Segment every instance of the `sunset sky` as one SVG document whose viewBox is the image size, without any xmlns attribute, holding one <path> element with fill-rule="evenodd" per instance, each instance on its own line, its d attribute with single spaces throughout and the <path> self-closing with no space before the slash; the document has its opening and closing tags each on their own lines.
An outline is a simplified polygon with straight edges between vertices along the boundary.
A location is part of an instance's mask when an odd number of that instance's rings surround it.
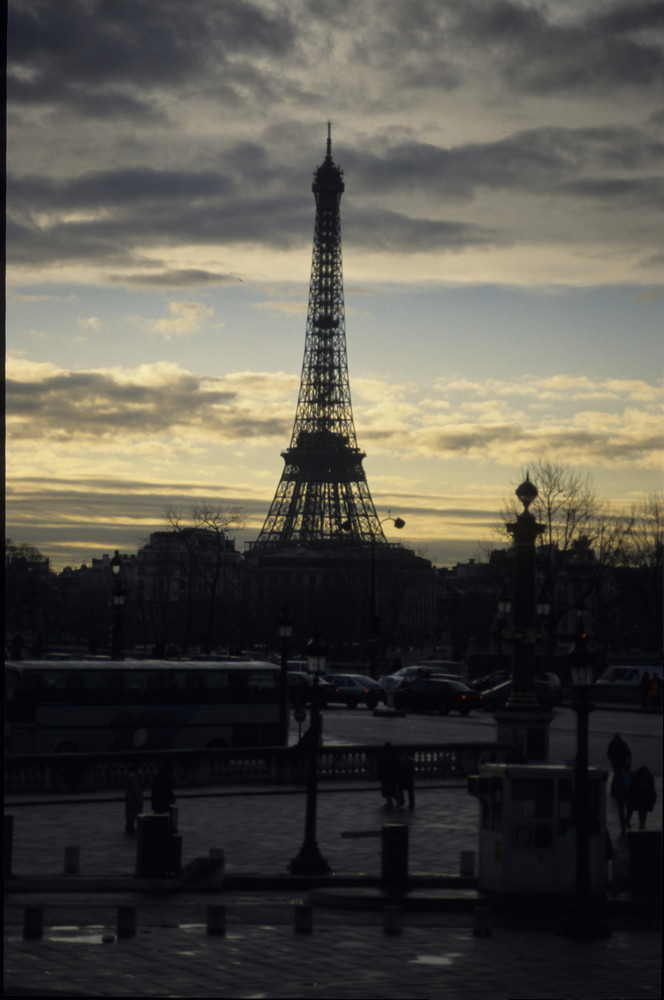
<svg viewBox="0 0 664 1000">
<path fill-rule="evenodd" d="M 664 177 L 664 5 L 660 2 L 585 0 L 361 0 L 10 0 L 8 52 L 7 367 L 7 536 L 37 546 L 59 570 L 114 550 L 135 551 L 151 532 L 164 527 L 163 510 L 203 501 L 242 508 L 248 523 L 237 544 L 256 538 L 278 483 L 292 427 L 302 362 L 314 218 L 312 172 L 324 157 L 328 118 L 332 123 L 333 154 L 347 185 L 341 204 L 349 370 L 357 436 L 376 509 L 407 521 L 398 539 L 442 566 L 471 557 L 492 535 L 500 508 L 530 462 L 543 458 L 591 473 L 598 495 L 620 509 L 661 488 Z"/>
</svg>

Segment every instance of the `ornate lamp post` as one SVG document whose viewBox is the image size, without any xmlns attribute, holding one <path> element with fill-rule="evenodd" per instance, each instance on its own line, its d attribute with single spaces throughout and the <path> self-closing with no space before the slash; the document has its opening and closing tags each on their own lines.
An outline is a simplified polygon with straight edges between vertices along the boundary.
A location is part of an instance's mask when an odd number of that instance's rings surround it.
<svg viewBox="0 0 664 1000">
<path fill-rule="evenodd" d="M 513 602 L 502 601 L 502 614 L 512 608 L 512 627 L 508 635 L 512 643 L 512 690 L 506 706 L 495 714 L 498 724 L 498 741 L 512 744 L 517 760 L 548 760 L 548 726 L 551 720 L 551 712 L 542 708 L 535 694 L 535 646 L 537 638 L 537 602 L 535 592 L 535 541 L 544 530 L 544 525 L 538 523 L 529 509 L 539 493 L 527 474 L 525 481 L 515 491 L 524 508 L 515 521 L 506 526 L 513 539 L 514 571 Z"/>
<path fill-rule="evenodd" d="M 576 829 L 576 871 L 574 908 L 561 927 L 561 933 L 574 938 L 588 940 L 610 936 L 610 930 L 598 916 L 592 904 L 590 872 L 590 835 L 588 749 L 588 717 L 594 707 L 588 698 L 594 679 L 594 669 L 590 661 L 583 621 L 583 611 L 580 610 L 575 645 L 571 655 L 570 671 L 576 698 L 572 707 L 577 715 L 577 747 L 575 769 L 574 810 Z"/>
<path fill-rule="evenodd" d="M 307 807 L 304 825 L 304 838 L 300 852 L 288 866 L 294 875 L 329 875 L 330 867 L 320 851 L 316 839 L 316 812 L 318 793 L 318 745 L 320 738 L 320 706 L 318 702 L 318 677 L 325 672 L 325 665 L 327 649 L 318 635 L 307 642 L 307 658 L 310 672 L 314 678 L 311 696 L 311 722 L 309 728 L 307 786 Z"/>
<path fill-rule="evenodd" d="M 370 673 L 372 677 L 376 677 L 378 635 L 380 630 L 380 619 L 377 613 L 376 600 L 376 546 L 375 535 L 371 536 L 371 570 L 369 639 Z M 404 529 L 406 521 L 399 517 L 394 518 L 389 514 L 378 523 L 382 526 L 386 521 L 391 521 L 397 530 Z"/>
<path fill-rule="evenodd" d="M 309 672 L 313 674 L 310 726 L 309 730 L 305 828 L 304 840 L 297 856 L 290 862 L 289 869 L 294 874 L 316 875 L 329 874 L 331 869 L 319 850 L 316 837 L 317 793 L 317 762 L 320 733 L 320 713 L 318 685 L 319 676 L 325 672 L 327 650 L 320 637 L 316 636 L 307 643 L 307 655 Z"/>
<path fill-rule="evenodd" d="M 527 478 L 516 490 L 516 495 L 525 508 L 514 522 L 507 524 L 507 530 L 512 535 L 515 563 L 513 616 L 513 684 L 508 707 L 537 708 L 539 704 L 534 693 L 534 667 L 533 658 L 536 635 L 535 564 L 535 541 L 545 528 L 538 523 L 528 509 L 538 494 L 537 487 Z"/>
<path fill-rule="evenodd" d="M 278 629 L 281 647 L 280 700 L 280 717 L 281 741 L 284 746 L 288 746 L 289 713 L 288 696 L 288 673 L 287 668 L 288 662 L 289 644 L 293 631 L 293 622 L 288 613 L 288 609 L 285 606 L 278 623 Z"/>
<path fill-rule="evenodd" d="M 122 561 L 118 549 L 110 562 L 113 575 L 113 590 L 112 594 L 113 610 L 111 637 L 111 659 L 120 660 L 124 659 L 123 648 L 123 624 L 124 606 L 126 593 L 121 582 Z"/>
</svg>

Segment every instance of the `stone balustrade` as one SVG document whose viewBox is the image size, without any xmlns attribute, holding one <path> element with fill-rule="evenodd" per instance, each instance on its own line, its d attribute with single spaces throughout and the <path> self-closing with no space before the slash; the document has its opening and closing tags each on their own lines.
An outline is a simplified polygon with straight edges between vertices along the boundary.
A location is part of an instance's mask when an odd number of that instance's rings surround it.
<svg viewBox="0 0 664 1000">
<path fill-rule="evenodd" d="M 131 763 L 138 765 L 147 787 L 161 764 L 168 759 L 172 760 L 176 783 L 179 788 L 222 785 L 303 783 L 306 775 L 307 757 L 295 748 L 274 747 L 270 748 L 239 748 L 208 750 L 182 750 L 17 756 L 4 756 L 5 791 L 9 793 L 36 792 L 84 792 L 124 788 Z M 463 779 L 477 770 L 480 762 L 503 760 L 509 748 L 495 743 L 397 744 L 400 752 L 409 752 L 414 759 L 416 777 L 420 779 Z M 318 756 L 319 781 L 377 781 L 382 746 L 376 745 L 321 746 Z"/>
</svg>

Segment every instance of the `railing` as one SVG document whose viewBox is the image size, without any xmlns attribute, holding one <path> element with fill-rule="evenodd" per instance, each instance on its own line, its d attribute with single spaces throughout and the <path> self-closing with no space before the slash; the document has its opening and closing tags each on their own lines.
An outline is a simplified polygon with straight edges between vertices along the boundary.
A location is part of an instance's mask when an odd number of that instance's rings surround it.
<svg viewBox="0 0 664 1000">
<path fill-rule="evenodd" d="M 176 784 L 178 788 L 223 785 L 304 783 L 306 774 L 306 756 L 293 747 L 115 753 L 4 756 L 5 793 L 40 792 L 84 792 L 125 787 L 130 767 L 137 764 L 147 788 L 165 760 L 172 762 Z M 409 752 L 414 759 L 416 777 L 429 779 L 462 779 L 476 771 L 480 762 L 503 760 L 509 748 L 496 743 L 479 742 L 473 743 L 421 744 L 398 745 L 399 752 Z M 318 756 L 318 773 L 321 781 L 377 781 L 382 747 L 372 745 L 322 746 Z"/>
</svg>

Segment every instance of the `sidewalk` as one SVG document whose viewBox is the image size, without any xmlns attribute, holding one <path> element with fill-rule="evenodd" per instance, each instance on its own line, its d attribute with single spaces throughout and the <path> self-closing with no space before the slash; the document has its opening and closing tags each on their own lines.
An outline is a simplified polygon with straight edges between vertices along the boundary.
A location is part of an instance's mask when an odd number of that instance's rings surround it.
<svg viewBox="0 0 664 1000">
<path fill-rule="evenodd" d="M 5 982 L 7 995 L 49 995 L 199 997 L 436 998 L 472 1000 L 623 997 L 633 1000 L 660 996 L 661 934 L 656 925 L 621 918 L 610 939 L 580 944 L 557 935 L 546 913 L 537 927 L 495 919 L 489 938 L 473 935 L 473 899 L 466 908 L 403 913 L 401 934 L 385 934 L 383 912 L 313 907 L 313 932 L 307 935 L 294 930 L 294 905 L 307 900 L 307 891 L 289 882 L 286 868 L 301 846 L 304 830 L 305 799 L 304 790 L 247 789 L 182 791 L 177 798 L 184 864 L 223 848 L 230 886 L 253 874 L 256 891 L 139 892 L 129 886 L 115 892 L 76 891 L 86 880 L 134 878 L 136 841 L 124 833 L 123 801 L 116 794 L 94 796 L 94 801 L 12 795 L 6 811 L 14 814 L 14 855 L 5 915 Z M 452 878 L 459 875 L 461 851 L 476 850 L 479 806 L 462 785 L 418 787 L 416 809 L 384 809 L 378 788 L 323 785 L 318 792 L 318 846 L 335 873 L 376 879 L 380 874 L 380 836 L 341 836 L 378 831 L 385 822 L 406 822 L 409 827 L 409 871 L 413 874 Z M 67 875 L 69 891 L 48 892 L 52 878 L 63 879 L 64 848 L 80 847 L 80 875 Z M 44 907 L 44 939 L 23 941 L 23 911 L 30 906 Z M 136 906 L 138 930 L 134 938 L 115 941 L 117 907 Z M 217 938 L 206 933 L 207 908 L 212 904 L 226 906 L 226 935 Z M 616 818 L 610 808 L 609 827 L 614 846 L 620 846 Z M 265 889 L 268 875 L 279 888 Z M 27 877 L 37 891 L 25 891 Z"/>
</svg>

